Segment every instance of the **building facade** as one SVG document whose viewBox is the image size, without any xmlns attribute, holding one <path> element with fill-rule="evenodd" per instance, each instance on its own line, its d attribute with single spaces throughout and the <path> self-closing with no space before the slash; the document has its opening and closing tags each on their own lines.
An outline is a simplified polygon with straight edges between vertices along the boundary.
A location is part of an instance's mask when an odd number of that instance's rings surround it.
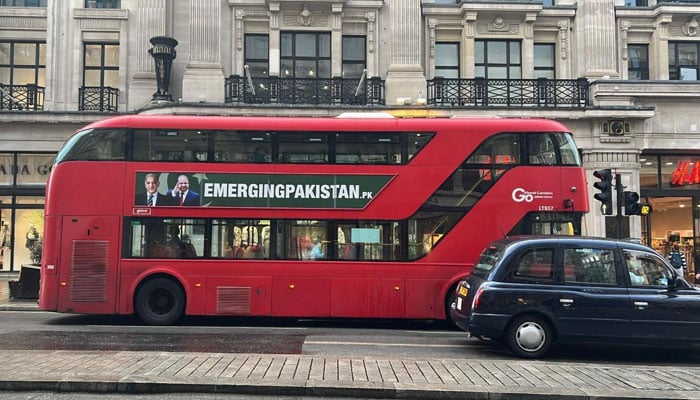
<svg viewBox="0 0 700 400">
<path fill-rule="evenodd" d="M 45 184 L 54 156 L 71 133 L 91 121 L 122 113 L 331 116 L 350 111 L 390 111 L 400 115 L 538 117 L 557 119 L 571 127 L 590 176 L 591 211 L 586 218 L 583 231 L 591 236 L 636 237 L 665 253 L 671 241 L 681 241 L 693 271 L 699 252 L 694 245 L 700 233 L 700 87 L 700 0 L 473 0 L 0 0 L 0 199 L 2 271 L 13 271 L 40 258 Z M 636 191 L 653 209 L 651 216 L 603 216 L 595 199 L 593 171 L 610 167 L 625 191 Z M 154 62 L 160 45 L 151 38 L 170 38 L 170 69 Z"/>
</svg>

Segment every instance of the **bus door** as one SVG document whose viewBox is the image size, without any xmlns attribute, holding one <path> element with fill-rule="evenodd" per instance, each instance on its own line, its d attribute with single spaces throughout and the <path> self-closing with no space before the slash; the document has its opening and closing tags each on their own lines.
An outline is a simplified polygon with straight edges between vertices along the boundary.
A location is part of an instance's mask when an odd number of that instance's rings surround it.
<svg viewBox="0 0 700 400">
<path fill-rule="evenodd" d="M 62 223 L 63 231 L 59 276 L 59 297 L 58 312 L 71 312 L 75 307 L 83 313 L 97 313 L 112 314 L 116 312 L 116 302 L 119 247 L 119 218 L 115 216 L 66 216 Z"/>
</svg>

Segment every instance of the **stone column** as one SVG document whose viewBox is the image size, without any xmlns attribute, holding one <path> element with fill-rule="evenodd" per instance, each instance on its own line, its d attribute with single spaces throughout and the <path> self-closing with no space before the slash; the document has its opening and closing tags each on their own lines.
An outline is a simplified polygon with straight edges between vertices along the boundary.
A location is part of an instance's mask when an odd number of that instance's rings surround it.
<svg viewBox="0 0 700 400">
<path fill-rule="evenodd" d="M 462 36 L 463 35 L 461 55 L 463 61 L 460 73 L 462 78 L 473 78 L 475 75 L 475 59 L 474 55 L 475 49 L 475 36 L 476 28 L 477 12 L 473 11 L 465 12 L 464 18 L 462 22 L 463 26 Z"/>
<path fill-rule="evenodd" d="M 534 25 L 537 15 L 536 13 L 526 13 L 523 23 L 524 33 L 521 52 L 522 56 L 522 61 L 521 59 L 522 66 L 521 79 L 534 79 Z"/>
<path fill-rule="evenodd" d="M 331 36 L 331 77 L 342 77 L 342 31 L 343 23 L 342 18 L 343 4 L 332 4 L 331 7 L 332 12 L 331 17 L 331 29 L 332 27 Z"/>
<path fill-rule="evenodd" d="M 281 48 L 280 25 L 280 6 L 278 2 L 270 2 L 268 6 L 269 8 L 269 76 L 280 77 L 280 54 Z"/>
<path fill-rule="evenodd" d="M 152 95 L 157 89 L 157 84 L 155 75 L 153 59 L 149 53 L 151 46 L 149 38 L 166 35 L 166 24 L 168 12 L 167 7 L 167 0 L 137 0 L 136 16 L 135 51 L 133 56 L 136 60 L 134 73 L 129 81 L 128 103 L 132 109 L 142 107 L 148 104 Z"/>
<path fill-rule="evenodd" d="M 585 166 L 589 184 L 588 189 L 590 201 L 590 211 L 585 217 L 586 235 L 606 237 L 606 218 L 601 214 L 600 207 L 601 203 L 594 198 L 594 194 L 599 192 L 592 185 L 598 180 L 593 176 L 593 172 L 600 169 L 611 168 L 613 173 L 621 175 L 624 190 L 639 192 L 640 163 L 639 158 L 641 151 L 637 149 L 596 148 L 598 149 L 582 149 L 582 163 Z M 629 227 L 630 237 L 641 238 L 641 218 L 629 217 Z M 609 223 L 614 223 L 618 208 L 615 188 L 613 188 L 613 214 Z"/>
<path fill-rule="evenodd" d="M 224 102 L 224 78 L 220 47 L 221 39 L 221 31 L 222 5 L 220 0 L 190 0 L 189 4 L 190 14 L 189 22 L 190 26 L 190 46 L 189 50 L 190 58 L 183 77 L 182 88 L 182 101 L 197 102 Z"/>
<path fill-rule="evenodd" d="M 577 3 L 578 7 L 576 18 L 576 37 L 581 38 L 577 42 L 577 62 L 573 64 L 578 66 L 578 71 L 575 71 L 574 76 L 581 76 L 594 79 L 603 77 L 614 78 L 620 77 L 617 69 L 616 44 L 617 46 L 615 11 L 615 0 L 585 0 Z"/>
<path fill-rule="evenodd" d="M 377 15 L 376 11 L 371 11 L 366 13 L 367 27 L 367 61 L 368 77 L 375 77 L 379 75 L 379 67 L 378 52 L 376 48 L 377 39 L 376 24 Z"/>
<path fill-rule="evenodd" d="M 417 98 L 426 96 L 427 85 L 425 75 L 421 63 L 422 50 L 421 45 L 421 2 L 417 1 L 395 0 L 387 0 L 389 34 L 387 38 L 389 42 L 390 57 L 386 80 L 386 101 L 389 106 L 397 103 L 397 99 L 404 98 L 408 102 L 413 102 Z"/>
<path fill-rule="evenodd" d="M 668 51 L 669 48 L 668 43 L 669 31 L 673 16 L 666 14 L 657 17 L 655 22 L 656 22 L 657 27 L 652 35 L 652 41 L 649 47 L 650 73 L 650 79 L 669 80 Z M 662 57 L 659 55 L 665 55 Z"/>
<path fill-rule="evenodd" d="M 569 19 L 563 19 L 558 21 L 557 25 L 559 29 L 557 37 L 559 50 L 558 55 L 560 62 L 560 66 L 557 70 L 555 79 L 568 79 L 572 76 L 571 71 L 571 64 L 568 60 L 570 57 L 569 23 Z"/>
</svg>

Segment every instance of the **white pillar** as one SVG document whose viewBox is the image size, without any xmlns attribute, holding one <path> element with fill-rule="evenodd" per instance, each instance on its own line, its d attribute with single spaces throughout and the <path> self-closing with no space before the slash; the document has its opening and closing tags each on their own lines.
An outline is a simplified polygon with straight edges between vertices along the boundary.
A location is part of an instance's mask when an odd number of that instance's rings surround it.
<svg viewBox="0 0 700 400">
<path fill-rule="evenodd" d="M 224 76 L 221 58 L 221 32 L 222 4 L 220 0 L 190 0 L 190 59 L 185 71 L 182 84 L 182 100 L 190 102 L 224 102 Z"/>
</svg>

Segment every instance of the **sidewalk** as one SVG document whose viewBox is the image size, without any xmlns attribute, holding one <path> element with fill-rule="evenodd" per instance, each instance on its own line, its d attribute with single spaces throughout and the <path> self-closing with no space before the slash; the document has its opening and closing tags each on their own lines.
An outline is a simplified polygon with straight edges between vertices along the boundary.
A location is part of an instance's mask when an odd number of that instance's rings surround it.
<svg viewBox="0 0 700 400">
<path fill-rule="evenodd" d="M 274 396 L 337 396 L 367 399 L 511 399 L 700 399 L 700 366 L 639 366 L 518 360 L 404 359 L 361 357 L 338 357 L 323 355 L 273 355 L 185 352 L 0 350 L 3 372 L 0 378 L 0 390 L 108 393 L 161 393 L 184 392 L 222 394 L 250 394 Z M 0 310 L 26 311 L 39 310 L 36 301 L 10 301 L 3 299 L 0 303 Z"/>
<path fill-rule="evenodd" d="M 304 396 L 338 396 L 360 398 L 447 399 L 700 399 L 700 386 L 695 378 L 700 372 L 700 367 L 639 367 L 521 360 L 395 359 L 387 358 L 206 353 L 56 351 L 0 350 L 3 367 L 0 390 L 111 393 L 167 393 L 177 392 Z"/>
</svg>

